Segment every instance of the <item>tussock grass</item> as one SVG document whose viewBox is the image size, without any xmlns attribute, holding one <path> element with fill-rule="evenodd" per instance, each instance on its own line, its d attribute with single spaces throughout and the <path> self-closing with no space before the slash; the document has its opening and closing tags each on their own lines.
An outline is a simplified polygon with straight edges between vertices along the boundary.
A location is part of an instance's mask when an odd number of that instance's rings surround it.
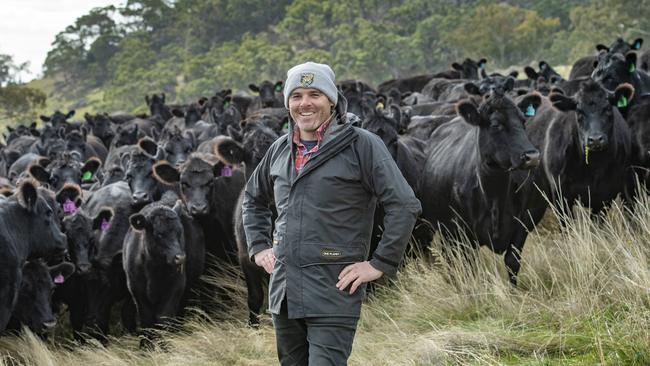
<svg viewBox="0 0 650 366">
<path fill-rule="evenodd" d="M 570 215 L 552 210 L 529 237 L 522 255 L 522 268 L 517 289 L 509 284 L 502 258 L 482 247 L 472 258 L 471 270 L 464 257 L 442 261 L 441 250 L 444 240 L 436 236 L 430 254 L 408 260 L 400 274 L 387 285 L 379 287 L 364 306 L 350 363 L 354 365 L 438 365 L 442 364 L 583 365 L 650 365 L 650 197 L 643 195 L 628 209 L 617 202 L 602 215 L 594 218 L 584 208 L 576 208 Z M 80 346 L 63 337 L 43 341 L 26 331 L 15 337 L 0 338 L 0 364 L 59 365 L 264 365 L 277 364 L 274 335 L 269 316 L 264 316 L 260 329 L 246 328 L 247 313 L 244 282 L 222 272 L 210 275 L 211 282 L 238 294 L 227 304 L 230 310 L 207 315 L 200 310 L 190 310 L 186 320 L 171 332 L 162 332 L 164 346 L 151 351 L 140 351 L 136 336 L 113 338 L 107 348 L 96 343 Z"/>
</svg>

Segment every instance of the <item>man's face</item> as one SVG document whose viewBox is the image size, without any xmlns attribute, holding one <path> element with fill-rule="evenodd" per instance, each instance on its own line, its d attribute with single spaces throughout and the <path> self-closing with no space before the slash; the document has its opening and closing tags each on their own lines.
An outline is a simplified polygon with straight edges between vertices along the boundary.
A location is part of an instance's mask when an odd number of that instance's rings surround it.
<svg viewBox="0 0 650 366">
<path fill-rule="evenodd" d="M 289 97 L 289 111 L 290 115 L 296 124 L 301 133 L 301 138 L 310 139 L 315 139 L 315 131 L 330 117 L 332 104 L 329 100 L 326 95 L 317 89 L 311 88 L 298 88 L 293 91 Z"/>
</svg>

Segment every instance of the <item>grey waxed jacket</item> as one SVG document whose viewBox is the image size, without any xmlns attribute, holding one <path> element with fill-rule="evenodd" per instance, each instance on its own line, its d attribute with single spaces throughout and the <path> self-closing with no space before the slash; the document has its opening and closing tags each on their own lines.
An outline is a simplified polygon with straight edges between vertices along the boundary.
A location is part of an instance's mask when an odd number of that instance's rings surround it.
<svg viewBox="0 0 650 366">
<path fill-rule="evenodd" d="M 293 125 L 291 120 L 289 133 L 281 137 L 271 146 L 246 185 L 243 206 L 243 221 L 250 258 L 262 250 L 272 247 L 277 260 L 269 283 L 269 308 L 272 313 L 279 314 L 281 303 L 286 294 L 289 318 L 332 316 L 358 317 L 365 292 L 365 284 L 352 295 L 337 289 L 338 275 L 346 265 L 366 260 L 368 255 L 374 215 L 377 199 L 385 209 L 383 236 L 369 263 L 389 276 L 395 274 L 421 206 L 383 143 L 376 135 L 352 125 L 346 117 L 346 100 L 339 94 L 336 116 L 325 132 L 319 148 L 297 175 L 295 167 L 296 148 L 292 141 Z M 271 205 L 276 207 L 278 216 L 273 226 L 271 220 Z"/>
</svg>

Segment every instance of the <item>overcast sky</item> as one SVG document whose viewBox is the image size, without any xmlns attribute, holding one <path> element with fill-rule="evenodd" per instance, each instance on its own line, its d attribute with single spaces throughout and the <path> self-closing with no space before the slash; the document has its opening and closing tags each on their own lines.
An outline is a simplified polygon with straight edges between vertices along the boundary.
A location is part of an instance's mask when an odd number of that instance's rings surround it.
<svg viewBox="0 0 650 366">
<path fill-rule="evenodd" d="M 110 5 L 123 5 L 126 0 L 0 0 L 1 13 L 0 28 L 0 54 L 8 54 L 13 56 L 15 63 L 30 62 L 30 70 L 31 74 L 23 76 L 23 82 L 39 77 L 42 72 L 42 65 L 54 39 L 56 34 L 62 31 L 69 25 L 73 24 L 77 18 L 88 13 L 92 8 Z"/>
</svg>

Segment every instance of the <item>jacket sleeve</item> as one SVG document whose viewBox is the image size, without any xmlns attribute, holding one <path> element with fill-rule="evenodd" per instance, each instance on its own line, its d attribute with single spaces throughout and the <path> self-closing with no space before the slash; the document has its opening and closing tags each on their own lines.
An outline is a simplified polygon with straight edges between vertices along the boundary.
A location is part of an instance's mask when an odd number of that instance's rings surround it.
<svg viewBox="0 0 650 366">
<path fill-rule="evenodd" d="M 383 206 L 385 214 L 383 218 L 384 228 L 381 240 L 370 261 L 371 265 L 385 274 L 391 276 L 396 273 L 417 218 L 421 212 L 421 203 L 415 196 L 413 191 L 402 174 L 382 141 L 377 136 L 367 136 L 370 142 L 366 147 L 371 150 L 365 153 L 368 164 L 364 164 L 368 170 L 364 175 L 367 179 L 366 183 Z"/>
<path fill-rule="evenodd" d="M 249 179 L 245 187 L 242 208 L 242 213 L 243 225 L 245 233 L 249 257 L 253 262 L 253 256 L 264 249 L 271 248 L 272 228 L 272 215 L 271 206 L 273 202 L 273 190 L 272 181 L 270 175 L 270 166 L 272 151 L 275 149 L 270 148 L 258 165 Z"/>
</svg>

